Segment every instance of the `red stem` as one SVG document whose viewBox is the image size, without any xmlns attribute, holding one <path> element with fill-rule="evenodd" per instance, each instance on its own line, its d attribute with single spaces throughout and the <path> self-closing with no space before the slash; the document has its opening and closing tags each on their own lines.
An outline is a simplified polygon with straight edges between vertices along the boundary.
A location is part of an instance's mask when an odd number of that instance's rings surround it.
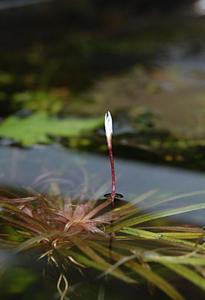
<svg viewBox="0 0 205 300">
<path fill-rule="evenodd" d="M 109 157 L 111 169 L 112 185 L 112 191 L 111 193 L 112 201 L 114 200 L 116 193 L 116 182 L 115 173 L 114 160 L 112 148 L 112 138 L 110 138 L 109 142 L 108 140 L 108 145 Z"/>
</svg>

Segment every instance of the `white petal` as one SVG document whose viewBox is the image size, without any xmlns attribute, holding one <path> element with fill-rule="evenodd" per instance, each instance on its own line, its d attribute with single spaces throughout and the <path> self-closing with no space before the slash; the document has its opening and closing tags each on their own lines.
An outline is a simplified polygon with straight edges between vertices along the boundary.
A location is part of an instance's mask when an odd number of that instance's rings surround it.
<svg viewBox="0 0 205 300">
<path fill-rule="evenodd" d="M 111 137 L 113 133 L 112 118 L 112 117 L 109 111 L 105 114 L 105 127 L 106 137 L 110 138 Z"/>
</svg>

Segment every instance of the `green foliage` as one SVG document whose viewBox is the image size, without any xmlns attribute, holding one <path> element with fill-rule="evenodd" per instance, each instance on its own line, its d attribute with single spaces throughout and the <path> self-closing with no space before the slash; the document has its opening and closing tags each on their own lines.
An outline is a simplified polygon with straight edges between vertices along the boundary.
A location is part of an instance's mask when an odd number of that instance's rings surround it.
<svg viewBox="0 0 205 300">
<path fill-rule="evenodd" d="M 32 273 L 28 270 L 24 268 L 20 267 L 15 267 L 11 269 L 13 270 L 8 270 L 4 275 L 0 283 L 1 292 L 6 290 L 10 292 L 8 293 L 15 294 L 19 294 L 25 292 L 27 288 L 35 282 L 37 278 L 37 275 L 32 272 Z"/>
<path fill-rule="evenodd" d="M 0 72 L 0 86 L 3 85 L 9 85 L 13 84 L 15 78 L 14 77 L 12 74 L 4 72 Z"/>
<path fill-rule="evenodd" d="M 87 133 L 93 130 L 102 125 L 102 118 L 83 118 L 85 119 L 77 118 L 73 118 L 59 119 L 55 117 L 51 117 L 43 112 L 39 112 L 25 118 L 19 118 L 15 116 L 10 117 L 3 121 L 0 127 L 0 136 L 6 138 L 10 138 L 17 142 L 18 142 L 25 146 L 30 146 L 34 144 L 41 143 L 50 143 L 51 141 L 50 136 L 73 137 L 79 136 L 84 133 Z"/>
<path fill-rule="evenodd" d="M 34 111 L 46 111 L 53 114 L 57 113 L 63 110 L 64 104 L 66 100 L 68 95 L 68 91 L 65 89 L 59 89 L 57 90 L 50 91 L 42 90 L 32 91 L 28 91 L 20 93 L 15 93 L 13 96 L 13 100 L 15 104 L 21 107 Z"/>
<path fill-rule="evenodd" d="M 187 206 L 180 207 L 173 209 L 168 209 L 156 212 L 150 213 L 145 213 L 141 215 L 132 218 L 128 218 L 122 222 L 116 225 L 115 229 L 118 230 L 121 228 L 129 226 L 137 225 L 141 224 L 145 222 L 152 221 L 158 219 L 176 215 L 192 211 L 205 209 L 205 203 L 198 203 L 200 204 L 195 204 Z"/>
<path fill-rule="evenodd" d="M 67 270 L 68 262 L 82 268 L 93 268 L 100 272 L 100 277 L 110 275 L 129 284 L 136 284 L 140 282 L 147 281 L 153 284 L 174 300 L 183 300 L 183 297 L 169 281 L 169 270 L 182 277 L 203 290 L 205 286 L 204 272 L 205 268 L 205 245 L 198 242 L 205 237 L 204 229 L 195 226 L 171 225 L 156 225 L 155 220 L 166 218 L 179 214 L 205 209 L 205 203 L 199 203 L 181 206 L 174 208 L 147 213 L 139 210 L 136 205 L 143 201 L 148 209 L 152 207 L 148 200 L 156 191 L 151 191 L 138 197 L 131 202 L 109 210 L 111 202 L 110 198 L 101 203 L 91 202 L 81 204 L 53 197 L 46 197 L 39 194 L 23 198 L 0 198 L 0 205 L 2 209 L 0 216 L 1 228 L 8 232 L 8 227 L 15 230 L 15 235 L 19 235 L 19 238 L 12 239 L 11 235 L 2 235 L 1 244 L 16 248 L 17 252 L 27 251 L 31 249 L 37 249 L 42 252 L 40 259 L 46 258 L 58 268 L 60 273 L 59 282 L 64 281 L 65 290 L 58 289 L 62 300 L 68 289 L 65 270 Z M 165 203 L 195 195 L 203 194 L 204 190 L 193 193 L 179 195 L 166 198 L 158 198 L 155 206 Z M 162 269 L 167 272 L 157 272 Z"/>
</svg>

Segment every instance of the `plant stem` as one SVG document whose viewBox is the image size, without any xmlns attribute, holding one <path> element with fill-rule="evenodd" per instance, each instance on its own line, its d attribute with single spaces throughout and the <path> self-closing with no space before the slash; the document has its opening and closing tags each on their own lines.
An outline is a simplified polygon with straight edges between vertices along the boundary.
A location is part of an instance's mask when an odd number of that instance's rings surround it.
<svg viewBox="0 0 205 300">
<path fill-rule="evenodd" d="M 116 193 L 116 182 L 115 171 L 114 160 L 112 146 L 112 140 L 111 138 L 108 142 L 108 146 L 109 156 L 111 171 L 112 185 L 112 189 L 111 196 L 112 200 L 114 200 Z"/>
</svg>

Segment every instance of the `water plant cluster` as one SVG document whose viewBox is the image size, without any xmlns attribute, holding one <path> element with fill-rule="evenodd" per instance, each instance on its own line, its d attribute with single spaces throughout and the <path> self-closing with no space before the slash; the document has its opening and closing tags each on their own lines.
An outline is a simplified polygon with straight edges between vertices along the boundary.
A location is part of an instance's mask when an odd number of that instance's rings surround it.
<svg viewBox="0 0 205 300">
<path fill-rule="evenodd" d="M 138 204 L 152 196 L 154 192 L 152 191 L 139 196 L 132 203 L 124 203 L 115 207 L 111 206 L 112 200 L 111 196 L 100 203 L 91 200 L 84 203 L 77 203 L 70 200 L 37 194 L 31 196 L 16 198 L 0 197 L 1 211 L 0 215 L 1 233 L 1 245 L 17 252 L 21 251 L 40 250 L 39 259 L 46 259 L 59 269 L 59 276 L 58 289 L 62 300 L 69 290 L 69 283 L 67 279 L 71 265 L 80 268 L 94 268 L 100 271 L 99 276 L 101 277 L 106 275 L 113 276 L 130 284 L 138 284 L 139 276 L 155 285 L 171 298 L 182 300 L 183 297 L 169 281 L 169 273 L 159 274 L 157 266 L 161 265 L 165 268 L 174 272 L 204 290 L 205 286 L 204 274 L 205 270 L 205 248 L 203 240 L 205 234 L 203 228 L 195 226 L 171 225 L 156 225 L 154 221 L 187 212 L 204 209 L 205 204 L 201 203 L 147 213 L 138 209 Z M 173 201 L 187 196 L 186 194 L 162 200 L 165 201 Z M 156 205 L 163 202 L 160 200 Z M 5 230 L 9 227 L 11 231 Z"/>
</svg>

